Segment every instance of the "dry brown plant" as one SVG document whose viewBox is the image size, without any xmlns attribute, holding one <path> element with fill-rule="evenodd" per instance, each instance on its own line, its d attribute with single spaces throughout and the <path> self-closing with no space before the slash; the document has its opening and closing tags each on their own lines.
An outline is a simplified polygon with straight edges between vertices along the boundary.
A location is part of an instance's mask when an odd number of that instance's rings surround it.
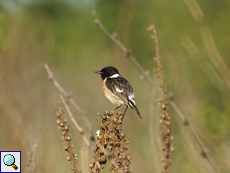
<svg viewBox="0 0 230 173">
<path fill-rule="evenodd" d="M 129 165 L 131 164 L 131 154 L 127 153 L 129 141 L 125 138 L 125 134 L 123 133 L 122 132 L 122 114 L 115 111 L 109 113 L 106 112 L 96 119 L 101 119 L 101 121 L 99 125 L 99 129 L 97 132 L 97 138 L 99 142 L 104 148 L 104 149 L 108 151 L 109 155 L 107 158 L 101 148 L 101 147 L 96 144 L 95 153 L 94 159 L 95 159 L 94 163 L 90 165 L 91 171 L 93 173 L 97 173 L 104 172 L 102 171 L 105 166 L 107 162 L 107 159 L 109 160 L 113 159 L 119 168 L 119 170 L 112 164 L 110 164 L 110 172 L 114 173 L 119 172 L 121 170 L 126 173 L 130 173 L 130 169 Z"/>
<path fill-rule="evenodd" d="M 76 154 L 72 151 L 73 147 L 73 145 L 71 143 L 72 140 L 68 133 L 69 129 L 68 120 L 63 118 L 63 113 L 64 115 L 65 111 L 62 107 L 59 106 L 56 112 L 57 117 L 58 117 L 57 121 L 56 121 L 59 126 L 58 129 L 62 131 L 62 136 L 61 138 L 64 142 L 65 146 L 64 148 L 67 156 L 67 160 L 71 162 L 72 166 L 72 171 L 75 173 L 81 173 L 81 171 L 78 171 L 76 167 L 77 157 L 76 159 Z"/>
<path fill-rule="evenodd" d="M 158 101 L 162 106 L 162 112 L 160 115 L 162 119 L 161 118 L 160 122 L 163 126 L 164 130 L 161 133 L 162 137 L 162 141 L 164 145 L 164 146 L 162 149 L 163 152 L 164 150 L 164 158 L 160 158 L 163 163 L 163 168 L 162 173 L 170 173 L 169 168 L 169 167 L 172 163 L 172 160 L 170 160 L 170 155 L 174 150 L 173 146 L 172 146 L 171 142 L 174 138 L 174 136 L 169 136 L 171 135 L 171 131 L 170 122 L 171 118 L 167 110 L 169 104 L 167 96 L 167 91 L 168 90 L 164 89 L 164 84 L 163 77 L 162 66 L 159 54 L 158 43 L 158 41 L 155 27 L 154 25 L 150 25 L 147 29 L 149 31 L 153 31 L 154 35 L 151 36 L 152 39 L 155 40 L 156 48 L 156 56 L 154 57 L 154 61 L 157 62 L 157 68 L 152 71 L 156 73 L 157 73 L 159 78 L 161 82 L 159 87 L 161 91 L 161 96 L 158 100 Z"/>
</svg>

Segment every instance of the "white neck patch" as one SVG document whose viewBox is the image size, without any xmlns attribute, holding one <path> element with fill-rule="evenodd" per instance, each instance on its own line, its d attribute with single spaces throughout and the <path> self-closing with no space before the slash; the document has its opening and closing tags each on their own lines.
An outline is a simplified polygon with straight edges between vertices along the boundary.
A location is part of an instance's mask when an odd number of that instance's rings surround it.
<svg viewBox="0 0 230 173">
<path fill-rule="evenodd" d="M 111 78 L 116 78 L 120 76 L 119 74 L 115 74 L 111 76 L 109 77 Z"/>
</svg>

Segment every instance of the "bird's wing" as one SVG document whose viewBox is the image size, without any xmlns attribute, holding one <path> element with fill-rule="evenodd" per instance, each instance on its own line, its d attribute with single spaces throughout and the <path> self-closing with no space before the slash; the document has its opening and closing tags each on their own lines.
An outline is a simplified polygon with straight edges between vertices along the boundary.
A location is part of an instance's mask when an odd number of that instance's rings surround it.
<svg viewBox="0 0 230 173">
<path fill-rule="evenodd" d="M 108 78 L 106 81 L 106 85 L 108 89 L 109 89 L 116 95 L 127 105 L 131 108 L 133 108 L 133 107 L 130 103 L 130 101 L 128 95 L 128 94 L 133 93 L 133 89 L 130 83 L 124 78 L 120 76 L 116 78 Z"/>
</svg>

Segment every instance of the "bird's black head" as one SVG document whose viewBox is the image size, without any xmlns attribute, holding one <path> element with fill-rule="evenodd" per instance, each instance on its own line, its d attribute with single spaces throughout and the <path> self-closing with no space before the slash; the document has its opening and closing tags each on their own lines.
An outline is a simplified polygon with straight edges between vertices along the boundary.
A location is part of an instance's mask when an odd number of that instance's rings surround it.
<svg viewBox="0 0 230 173">
<path fill-rule="evenodd" d="M 114 75 L 116 76 L 116 74 L 119 75 L 119 72 L 118 71 L 115 67 L 111 66 L 107 66 L 109 67 L 104 67 L 103 69 L 99 71 L 95 71 L 95 73 L 97 73 L 101 75 L 102 80 L 103 80 L 108 77 L 110 77 Z"/>
</svg>

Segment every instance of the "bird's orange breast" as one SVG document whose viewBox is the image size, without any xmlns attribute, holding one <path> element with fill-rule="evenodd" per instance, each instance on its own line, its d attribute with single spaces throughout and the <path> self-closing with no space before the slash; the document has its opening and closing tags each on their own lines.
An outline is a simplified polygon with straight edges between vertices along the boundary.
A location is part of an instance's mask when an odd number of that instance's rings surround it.
<svg viewBox="0 0 230 173">
<path fill-rule="evenodd" d="M 102 87 L 105 95 L 112 104 L 120 106 L 121 105 L 125 104 L 120 98 L 109 89 L 108 88 L 106 85 L 106 79 L 104 79 L 102 83 Z"/>
</svg>

